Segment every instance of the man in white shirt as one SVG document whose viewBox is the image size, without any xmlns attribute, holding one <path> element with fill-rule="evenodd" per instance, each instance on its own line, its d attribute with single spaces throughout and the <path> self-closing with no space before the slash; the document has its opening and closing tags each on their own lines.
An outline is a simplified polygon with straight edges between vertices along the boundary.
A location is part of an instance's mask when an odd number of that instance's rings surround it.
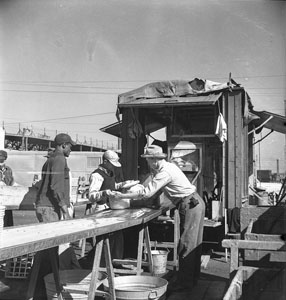
<svg viewBox="0 0 286 300">
<path fill-rule="evenodd" d="M 161 190 L 172 202 L 179 210 L 180 216 L 180 229 L 181 233 L 178 252 L 179 254 L 179 267 L 178 276 L 176 282 L 167 288 L 172 292 L 178 292 L 190 290 L 196 285 L 200 274 L 200 268 L 202 247 L 203 231 L 203 225 L 205 213 L 205 205 L 203 199 L 197 194 L 195 186 L 191 184 L 189 180 L 178 166 L 165 160 L 167 156 L 163 151 L 161 147 L 155 145 L 151 145 L 145 149 L 145 153 L 141 156 L 146 158 L 149 166 L 154 174 L 151 180 L 145 188 L 135 192 L 124 194 L 117 192 L 112 193 L 113 201 L 120 201 L 126 208 L 131 207 L 140 207 L 150 205 L 150 198 L 157 192 Z"/>
</svg>

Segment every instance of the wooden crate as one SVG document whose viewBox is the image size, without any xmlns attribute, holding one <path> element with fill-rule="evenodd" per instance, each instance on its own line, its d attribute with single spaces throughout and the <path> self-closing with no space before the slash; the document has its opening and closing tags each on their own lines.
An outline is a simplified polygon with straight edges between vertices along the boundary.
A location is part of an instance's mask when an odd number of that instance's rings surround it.
<svg viewBox="0 0 286 300">
<path fill-rule="evenodd" d="M 285 268 L 279 269 L 262 268 L 241 266 L 238 269 L 229 286 L 228 290 L 224 296 L 223 300 L 237 300 L 235 299 L 246 300 L 252 299 L 261 300 L 267 300 L 271 299 L 280 300 L 286 300 L 286 275 Z"/>
<path fill-rule="evenodd" d="M 21 256 L 17 257 L 6 260 L 5 277 L 6 278 L 12 278 L 23 279 L 27 278 L 28 275 L 31 269 L 33 262 L 34 255 L 32 254 L 28 254 Z"/>
<path fill-rule="evenodd" d="M 281 235 L 286 233 L 286 220 L 283 218 L 274 219 L 252 218 L 249 223 L 244 238 L 246 240 L 255 241 L 270 242 L 268 243 L 282 241 Z M 286 262 L 286 251 L 252 249 L 250 250 L 245 250 L 244 254 L 244 258 L 245 262 L 249 261 L 254 262 L 259 262 L 258 266 L 270 266 L 274 263 Z"/>
</svg>

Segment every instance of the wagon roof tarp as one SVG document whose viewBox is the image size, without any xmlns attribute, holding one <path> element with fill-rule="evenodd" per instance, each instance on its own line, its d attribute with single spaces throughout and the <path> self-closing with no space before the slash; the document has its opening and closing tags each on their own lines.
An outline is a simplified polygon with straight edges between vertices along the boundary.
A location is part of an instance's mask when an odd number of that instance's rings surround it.
<svg viewBox="0 0 286 300">
<path fill-rule="evenodd" d="M 213 94 L 196 96 L 180 97 L 177 96 L 173 97 L 151 98 L 143 98 L 131 100 L 130 101 L 119 104 L 118 105 L 119 108 L 128 107 L 135 107 L 139 106 L 143 107 L 148 107 L 153 106 L 151 107 L 160 106 L 165 106 L 188 105 L 192 106 L 197 105 L 211 105 L 215 104 L 222 94 L 223 93 L 219 93 L 217 94 Z"/>
<path fill-rule="evenodd" d="M 207 104 L 215 103 L 220 96 L 219 92 L 230 88 L 234 84 L 230 82 L 220 83 L 196 78 L 190 81 L 182 80 L 176 80 L 156 82 L 151 83 L 125 93 L 118 95 L 118 108 L 124 107 L 154 105 L 175 105 L 180 103 Z"/>
</svg>

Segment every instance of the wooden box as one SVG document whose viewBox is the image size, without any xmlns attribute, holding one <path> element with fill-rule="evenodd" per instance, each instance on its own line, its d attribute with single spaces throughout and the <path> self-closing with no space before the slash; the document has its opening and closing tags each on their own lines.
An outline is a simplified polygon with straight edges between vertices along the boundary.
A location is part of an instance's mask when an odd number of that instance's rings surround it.
<svg viewBox="0 0 286 300">
<path fill-rule="evenodd" d="M 267 300 L 271 299 L 280 300 L 286 300 L 286 275 L 285 268 L 279 269 L 261 268 L 241 266 L 238 269 L 229 286 L 228 290 L 224 296 L 223 300 L 233 300 L 237 299 L 244 300 L 254 299 L 259 300 Z"/>
</svg>

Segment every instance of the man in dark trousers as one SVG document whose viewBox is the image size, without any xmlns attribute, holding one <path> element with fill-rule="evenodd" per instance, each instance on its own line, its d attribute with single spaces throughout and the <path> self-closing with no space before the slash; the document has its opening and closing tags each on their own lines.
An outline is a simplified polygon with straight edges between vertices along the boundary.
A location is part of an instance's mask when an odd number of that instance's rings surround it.
<svg viewBox="0 0 286 300">
<path fill-rule="evenodd" d="M 4 150 L 0 150 L 0 183 L 3 185 L 12 186 L 14 183 L 13 173 L 11 168 L 5 164 L 5 162 L 8 156 L 6 151 Z M 12 210 L 7 210 L 5 211 L 4 222 L 4 227 L 11 226 L 13 226 L 13 215 Z"/>
<path fill-rule="evenodd" d="M 76 144 L 68 134 L 62 133 L 55 136 L 54 142 L 56 147 L 54 152 L 50 153 L 42 168 L 42 177 L 40 183 L 35 205 L 36 207 L 36 215 L 39 222 L 50 222 L 59 221 L 62 219 L 70 219 L 71 217 L 68 212 L 68 208 L 70 205 L 70 171 L 67 164 L 67 157 L 69 157 L 71 151 L 71 147 Z M 35 300 L 42 300 L 46 299 L 46 295 L 44 281 L 44 276 L 52 272 L 51 262 L 50 259 L 51 251 L 54 251 L 53 255 L 56 257 L 58 268 L 59 266 L 58 246 L 54 248 L 38 252 L 35 256 L 42 256 L 38 260 L 41 264 L 34 297 Z"/>
</svg>

